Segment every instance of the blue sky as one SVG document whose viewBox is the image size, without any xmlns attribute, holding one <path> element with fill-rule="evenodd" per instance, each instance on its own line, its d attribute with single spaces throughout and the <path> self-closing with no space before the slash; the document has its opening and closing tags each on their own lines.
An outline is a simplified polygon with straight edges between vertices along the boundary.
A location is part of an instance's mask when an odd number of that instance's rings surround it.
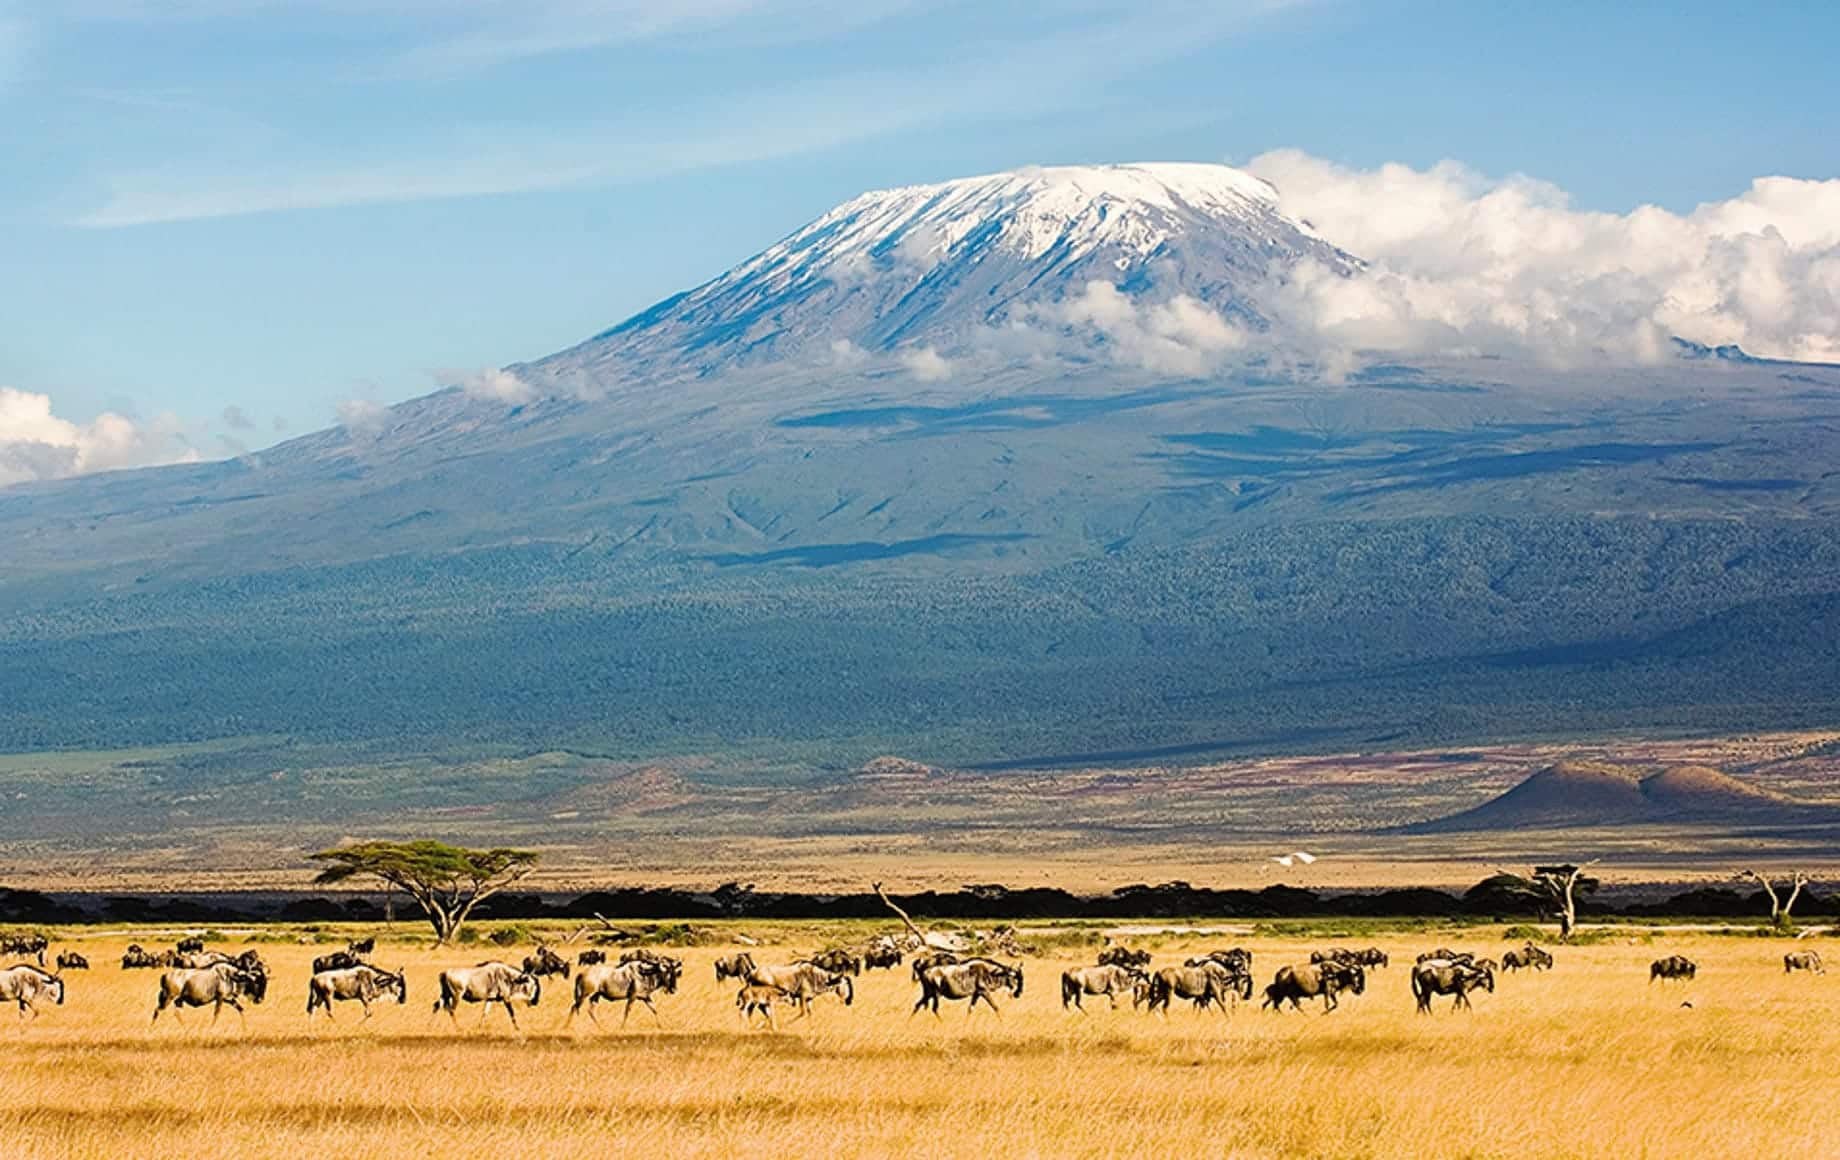
<svg viewBox="0 0 1840 1160">
<path fill-rule="evenodd" d="M 859 190 L 1033 164 L 1159 159 L 1240 161 L 1281 146 L 1354 168 L 1455 158 L 1488 175 L 1526 172 L 1562 187 L 1580 207 L 1622 212 L 1647 201 L 1678 211 L 1742 192 L 1756 176 L 1840 177 L 1830 46 L 1840 42 L 1840 5 L 1484 4 L 1395 1 L 939 3 L 868 0 L 0 0 L 0 386 L 48 396 L 57 415 L 82 423 L 106 409 L 140 419 L 170 411 L 208 455 L 327 425 L 341 399 L 392 401 L 432 389 L 441 376 L 550 353 L 717 272 Z"/>
</svg>

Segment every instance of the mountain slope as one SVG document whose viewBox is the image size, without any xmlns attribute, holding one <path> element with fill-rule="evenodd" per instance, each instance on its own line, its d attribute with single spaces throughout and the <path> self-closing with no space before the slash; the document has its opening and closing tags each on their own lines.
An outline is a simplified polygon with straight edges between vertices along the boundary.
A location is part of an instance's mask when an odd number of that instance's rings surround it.
<svg viewBox="0 0 1840 1160">
<path fill-rule="evenodd" d="M 1410 827 L 1413 832 L 1437 833 L 1638 824 L 1797 824 L 1830 816 L 1832 811 L 1751 786 L 1725 773 L 1703 766 L 1676 766 L 1640 778 L 1626 767 L 1583 761 L 1565 761 L 1538 772 L 1496 798 L 1459 814 Z"/>
</svg>

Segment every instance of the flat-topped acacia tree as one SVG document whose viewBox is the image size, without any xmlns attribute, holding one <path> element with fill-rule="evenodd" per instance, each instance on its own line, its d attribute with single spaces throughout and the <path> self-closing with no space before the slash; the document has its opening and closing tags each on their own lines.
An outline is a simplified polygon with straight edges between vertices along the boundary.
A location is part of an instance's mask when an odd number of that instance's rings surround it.
<svg viewBox="0 0 1840 1160">
<path fill-rule="evenodd" d="M 356 877 L 373 877 L 403 890 L 421 907 L 437 934 L 437 945 L 451 942 L 478 904 L 533 872 L 539 857 L 536 852 L 503 848 L 476 850 L 431 840 L 405 842 L 367 841 L 313 853 L 310 859 L 327 865 L 313 880 L 320 885 L 340 883 Z"/>
</svg>

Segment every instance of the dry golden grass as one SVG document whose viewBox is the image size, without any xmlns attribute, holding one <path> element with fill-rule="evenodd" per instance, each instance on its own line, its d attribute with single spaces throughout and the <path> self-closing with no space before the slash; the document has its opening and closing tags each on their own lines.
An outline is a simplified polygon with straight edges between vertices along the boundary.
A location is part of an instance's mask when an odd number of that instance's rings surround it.
<svg viewBox="0 0 1840 1160">
<path fill-rule="evenodd" d="M 914 989 L 904 970 L 865 977 L 853 1008 L 825 999 L 812 1019 L 769 1033 L 739 1027 L 729 984 L 715 985 L 709 963 L 719 949 L 689 950 L 685 987 L 662 1000 L 663 1026 L 639 1011 L 628 1029 L 565 1024 L 567 988 L 554 979 L 518 1034 L 500 1013 L 463 1012 L 458 1028 L 430 1014 L 436 969 L 488 957 L 477 947 L 440 952 L 384 946 L 379 962 L 408 965 L 411 999 L 360 1026 L 354 1004 L 340 1011 L 338 1025 L 309 1024 L 303 1015 L 306 961 L 324 947 L 264 946 L 276 975 L 267 1004 L 213 1027 L 204 1013 L 148 1026 L 158 972 L 121 972 L 114 964 L 126 937 L 80 942 L 98 968 L 70 976 L 69 1002 L 22 1029 L 0 1022 L 0 1152 L 6 1156 L 365 1157 L 811 1156 L 1071 1156 L 1600 1157 L 1831 1155 L 1840 1144 L 1840 1115 L 1828 1079 L 1840 1050 L 1840 977 L 1784 976 L 1781 941 L 1670 936 L 1655 942 L 1560 949 L 1553 974 L 1507 978 L 1469 1014 L 1415 1015 L 1404 963 L 1440 937 L 1383 937 L 1396 962 L 1335 1014 L 1270 1014 L 1243 1007 L 1226 1018 L 1179 1009 L 1167 1021 L 1097 1003 L 1086 1017 L 1060 1010 L 1057 977 L 1074 956 L 1029 961 L 1027 992 L 1001 1015 L 907 1016 Z M 1686 985 L 1647 984 L 1648 961 L 1676 951 L 1700 961 L 1700 979 Z M 1308 953 L 1303 942 L 1251 939 L 1260 978 Z M 1488 954 L 1505 948 L 1495 932 L 1466 932 L 1447 939 Z M 1178 960 L 1191 946 L 1173 938 L 1158 946 L 1158 962 Z"/>
</svg>

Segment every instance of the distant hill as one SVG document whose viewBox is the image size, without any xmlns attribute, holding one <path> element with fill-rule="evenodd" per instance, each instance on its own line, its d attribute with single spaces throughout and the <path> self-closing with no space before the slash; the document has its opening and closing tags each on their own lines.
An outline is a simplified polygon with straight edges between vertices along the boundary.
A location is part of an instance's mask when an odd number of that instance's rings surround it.
<svg viewBox="0 0 1840 1160">
<path fill-rule="evenodd" d="M 1769 825 L 1832 819 L 1836 811 L 1751 786 L 1725 773 L 1705 766 L 1675 766 L 1642 778 L 1624 766 L 1588 761 L 1563 761 L 1539 771 L 1496 798 L 1462 813 L 1409 827 L 1415 832 L 1462 832 L 1656 823 Z"/>
</svg>

